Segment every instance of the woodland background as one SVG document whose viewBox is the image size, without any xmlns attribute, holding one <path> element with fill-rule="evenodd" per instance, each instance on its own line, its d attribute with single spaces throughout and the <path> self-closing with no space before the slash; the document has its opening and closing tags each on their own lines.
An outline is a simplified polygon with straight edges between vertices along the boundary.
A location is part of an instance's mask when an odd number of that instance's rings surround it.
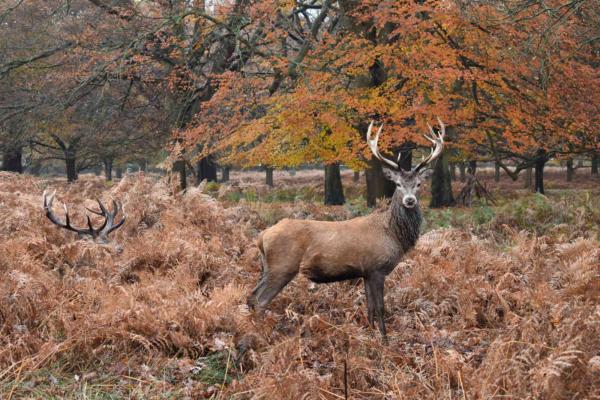
<svg viewBox="0 0 600 400">
<path fill-rule="evenodd" d="M 404 150 L 404 165 L 410 165 L 413 150 L 420 154 L 427 123 L 439 116 L 449 127 L 449 146 L 433 180 L 438 191 L 433 205 L 450 205 L 448 162 L 465 168 L 465 163 L 491 162 L 514 180 L 521 173 L 536 175 L 531 189 L 543 193 L 543 172 L 547 161 L 558 160 L 567 166 L 570 180 L 576 167 L 585 166 L 598 175 L 600 84 L 600 4 L 593 0 L 509 1 L 248 1 L 124 1 L 6 0 L 0 9 L 0 142 L 4 170 L 40 172 L 53 160 L 60 160 L 70 182 L 83 170 L 103 166 L 108 180 L 129 162 L 144 170 L 151 164 L 180 173 L 180 186 L 185 187 L 192 172 L 198 181 L 216 179 L 216 165 L 222 166 L 225 181 L 230 167 L 263 167 L 271 183 L 272 169 L 313 164 L 324 165 L 326 172 L 326 204 L 344 203 L 339 178 L 340 163 L 356 171 L 366 170 L 368 205 L 394 189 L 386 186 L 379 163 L 371 160 L 363 137 L 371 119 L 386 124 L 382 146 L 390 151 Z"/>
<path fill-rule="evenodd" d="M 372 399 L 591 399 L 600 398 L 600 128 L 600 2 L 594 0 L 300 1 L 226 0 L 5 0 L 0 3 L 0 150 L 3 160 L 0 181 L 0 398 Z M 361 281 L 314 286 L 299 278 L 277 297 L 266 314 L 258 318 L 243 305 L 260 272 L 255 236 L 284 217 L 340 221 L 382 210 L 394 188 L 385 181 L 379 162 L 372 160 L 364 135 L 371 119 L 384 126 L 379 146 L 389 156 L 400 153 L 406 168 L 430 150 L 422 135 L 438 116 L 447 124 L 447 146 L 420 198 L 426 222 L 418 245 L 389 277 L 386 287 L 388 346 L 368 326 Z M 89 199 L 121 200 L 128 220 L 105 244 L 84 239 L 51 225 L 40 208 L 45 189 L 58 191 L 55 210 L 68 203 L 74 226 L 85 226 L 85 206 L 96 207 Z"/>
</svg>

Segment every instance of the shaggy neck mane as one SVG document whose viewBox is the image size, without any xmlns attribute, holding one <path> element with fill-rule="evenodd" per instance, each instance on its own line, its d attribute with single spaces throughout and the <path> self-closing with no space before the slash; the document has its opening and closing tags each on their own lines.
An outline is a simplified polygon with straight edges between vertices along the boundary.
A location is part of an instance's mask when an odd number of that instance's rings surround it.
<svg viewBox="0 0 600 400">
<path fill-rule="evenodd" d="M 394 195 L 388 211 L 389 217 L 388 227 L 394 234 L 401 245 L 404 252 L 406 252 L 414 246 L 419 238 L 422 219 L 421 213 L 418 203 L 413 209 L 405 208 L 402 204 L 402 197 L 396 192 Z"/>
</svg>

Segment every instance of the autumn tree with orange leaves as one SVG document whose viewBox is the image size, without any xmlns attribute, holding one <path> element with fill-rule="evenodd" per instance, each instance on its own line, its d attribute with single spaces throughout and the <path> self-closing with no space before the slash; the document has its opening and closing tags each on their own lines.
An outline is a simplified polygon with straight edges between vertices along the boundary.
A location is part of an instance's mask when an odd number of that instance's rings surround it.
<svg viewBox="0 0 600 400">
<path fill-rule="evenodd" d="M 369 159 L 364 144 L 365 123 L 373 118 L 386 125 L 386 145 L 391 151 L 403 143 L 423 144 L 419 134 L 425 131 L 427 122 L 439 116 L 452 126 L 450 152 L 460 152 L 482 161 L 494 160 L 515 179 L 520 171 L 530 166 L 537 166 L 536 190 L 543 192 L 543 167 L 550 158 L 562 155 L 594 151 L 597 147 L 597 92 L 592 89 L 598 78 L 598 66 L 591 61 L 597 54 L 597 41 L 590 32 L 585 38 L 584 22 L 597 19 L 597 6 L 590 2 L 568 3 L 557 1 L 544 11 L 542 3 L 506 2 L 399 2 L 342 1 L 335 3 L 313 2 L 311 12 L 306 11 L 306 5 L 260 2 L 260 10 L 248 24 L 249 31 L 262 30 L 265 44 L 241 69 L 221 75 L 219 90 L 212 99 L 201 106 L 195 126 L 187 131 L 188 143 L 202 143 L 203 153 L 218 153 L 225 162 L 247 166 L 263 164 L 279 167 L 313 162 L 342 163 L 357 169 L 366 167 Z"/>
<path fill-rule="evenodd" d="M 149 147 L 168 147 L 183 189 L 191 166 L 198 180 L 215 178 L 216 161 L 225 166 L 278 168 L 317 163 L 326 165 L 326 201 L 334 205 L 343 202 L 339 165 L 365 171 L 369 205 L 394 190 L 386 185 L 378 162 L 373 162 L 365 144 L 366 125 L 372 120 L 385 125 L 381 146 L 389 153 L 403 152 L 405 168 L 424 151 L 426 124 L 440 117 L 448 126 L 448 147 L 434 174 L 432 206 L 450 205 L 453 201 L 447 163 L 459 160 L 493 161 L 515 180 L 523 169 L 537 168 L 536 190 L 543 193 L 543 168 L 549 159 L 598 154 L 598 81 L 599 4 L 589 0 L 415 1 L 321 0 L 289 1 L 257 0 L 142 2 L 97 0 L 12 2 L 0 10 L 5 32 L 15 37 L 1 49 L 0 80 L 3 90 L 0 118 L 2 135 L 23 140 L 2 140 L 4 156 L 25 145 L 56 146 L 38 135 L 48 126 L 91 127 L 90 121 L 100 122 L 92 129 L 61 134 L 87 138 L 77 143 L 101 143 L 92 139 L 97 128 L 106 131 L 105 145 L 111 136 L 137 130 L 162 138 Z M 19 19 L 29 15 L 32 21 L 48 18 L 53 24 L 34 24 L 28 32 L 19 29 Z M 96 158 L 106 164 L 119 154 L 101 150 Z M 28 133 L 10 134 L 15 127 L 28 126 Z M 32 90 L 27 90 L 33 76 L 41 83 Z M 103 105 L 99 109 L 84 104 Z M 27 125 L 17 123 L 25 117 Z"/>
<path fill-rule="evenodd" d="M 343 163 L 355 169 L 365 168 L 370 159 L 365 147 L 364 134 L 368 120 L 373 119 L 386 124 L 385 147 L 408 142 L 425 144 L 420 134 L 426 131 L 426 123 L 439 116 L 450 122 L 456 116 L 451 114 L 452 94 L 449 90 L 461 74 L 460 54 L 438 37 L 436 26 L 445 24 L 445 18 L 440 11 L 440 21 L 432 17 L 439 6 L 426 4 L 415 7 L 413 3 L 393 2 L 376 3 L 360 2 L 339 2 L 336 7 L 324 2 L 302 18 L 302 7 L 278 8 L 259 14 L 258 26 L 272 26 L 272 32 L 265 34 L 265 38 L 285 38 L 269 43 L 255 62 L 249 62 L 244 70 L 223 76 L 220 92 L 202 107 L 197 119 L 199 124 L 188 132 L 188 140 L 194 143 L 200 141 L 205 152 L 217 151 L 227 162 L 248 165 L 263 163 L 274 166 L 291 166 L 318 161 L 333 166 Z M 378 198 L 383 194 L 383 178 L 378 162 L 370 165 L 379 173 L 367 174 L 368 186 L 374 187 Z"/>
<path fill-rule="evenodd" d="M 600 82 L 600 71 L 598 63 L 598 35 L 600 31 L 600 7 L 595 2 L 520 2 L 514 1 L 484 4 L 463 11 L 462 17 L 478 25 L 485 21 L 486 28 L 481 27 L 477 32 L 479 36 L 473 45 L 482 56 L 494 62 L 487 68 L 493 68 L 501 77 L 502 85 L 483 86 L 479 80 L 473 83 L 472 95 L 476 100 L 470 138 L 484 159 L 493 159 L 514 180 L 523 169 L 536 166 L 535 191 L 543 193 L 543 168 L 549 160 L 556 157 L 570 157 L 576 154 L 594 154 L 598 149 L 598 113 L 600 109 L 600 96 L 592 88 Z"/>
</svg>

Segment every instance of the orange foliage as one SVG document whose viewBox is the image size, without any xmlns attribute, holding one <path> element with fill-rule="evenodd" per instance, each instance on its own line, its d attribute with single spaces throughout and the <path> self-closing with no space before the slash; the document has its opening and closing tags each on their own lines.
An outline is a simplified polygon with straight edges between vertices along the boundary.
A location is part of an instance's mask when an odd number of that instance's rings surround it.
<svg viewBox="0 0 600 400">
<path fill-rule="evenodd" d="M 525 157 L 541 147 L 558 153 L 571 151 L 571 145 L 583 150 L 597 149 L 600 108 L 600 93 L 594 89 L 600 81 L 600 69 L 593 61 L 594 43 L 584 41 L 586 22 L 599 7 L 588 2 L 578 13 L 567 13 L 557 21 L 556 16 L 540 12 L 540 4 L 524 8 L 518 16 L 492 2 L 466 6 L 458 2 L 364 1 L 340 2 L 342 9 L 327 15 L 341 20 L 335 27 L 331 20 L 322 24 L 312 37 L 305 22 L 292 27 L 283 16 L 295 11 L 289 3 L 257 1 L 254 12 L 250 11 L 252 29 L 264 29 L 264 43 L 259 47 L 260 55 L 249 59 L 242 69 L 219 76 L 221 84 L 213 98 L 204 104 L 186 135 L 189 145 L 203 144 L 203 154 L 218 152 L 226 162 L 247 165 L 266 164 L 281 166 L 317 161 L 340 161 L 358 169 L 367 154 L 363 141 L 364 123 L 373 118 L 386 123 L 387 147 L 409 140 L 421 144 L 419 134 L 425 131 L 427 122 L 438 116 L 457 128 L 451 138 L 452 146 L 467 153 L 478 151 L 490 157 L 492 150 L 502 149 L 504 154 Z M 549 1 L 548 7 L 560 9 L 561 1 Z M 299 42 L 289 39 L 292 34 L 303 38 Z M 303 57 L 301 46 L 307 43 L 307 51 Z M 541 35 L 539 27 L 548 27 Z"/>
</svg>

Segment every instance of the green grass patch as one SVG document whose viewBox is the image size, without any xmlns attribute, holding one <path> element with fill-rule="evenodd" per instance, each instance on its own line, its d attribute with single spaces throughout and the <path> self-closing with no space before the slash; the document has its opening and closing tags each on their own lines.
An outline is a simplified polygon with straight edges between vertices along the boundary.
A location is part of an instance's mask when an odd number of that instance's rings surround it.
<svg viewBox="0 0 600 400">
<path fill-rule="evenodd" d="M 196 366 L 194 369 L 194 379 L 208 385 L 229 385 L 236 376 L 237 366 L 235 365 L 230 353 L 224 351 L 222 352 L 215 352 L 200 358 L 196 362 Z"/>
<path fill-rule="evenodd" d="M 557 191 L 548 196 L 536 194 L 523 194 L 514 198 L 500 198 L 497 205 L 491 205 L 476 203 L 471 208 L 457 207 L 441 209 L 434 209 L 424 208 L 425 223 L 424 230 L 452 227 L 471 230 L 475 233 L 485 237 L 495 233 L 503 233 L 507 227 L 517 231 L 526 231 L 538 235 L 560 236 L 570 238 L 579 236 L 600 238 L 600 199 L 588 191 Z"/>
</svg>

